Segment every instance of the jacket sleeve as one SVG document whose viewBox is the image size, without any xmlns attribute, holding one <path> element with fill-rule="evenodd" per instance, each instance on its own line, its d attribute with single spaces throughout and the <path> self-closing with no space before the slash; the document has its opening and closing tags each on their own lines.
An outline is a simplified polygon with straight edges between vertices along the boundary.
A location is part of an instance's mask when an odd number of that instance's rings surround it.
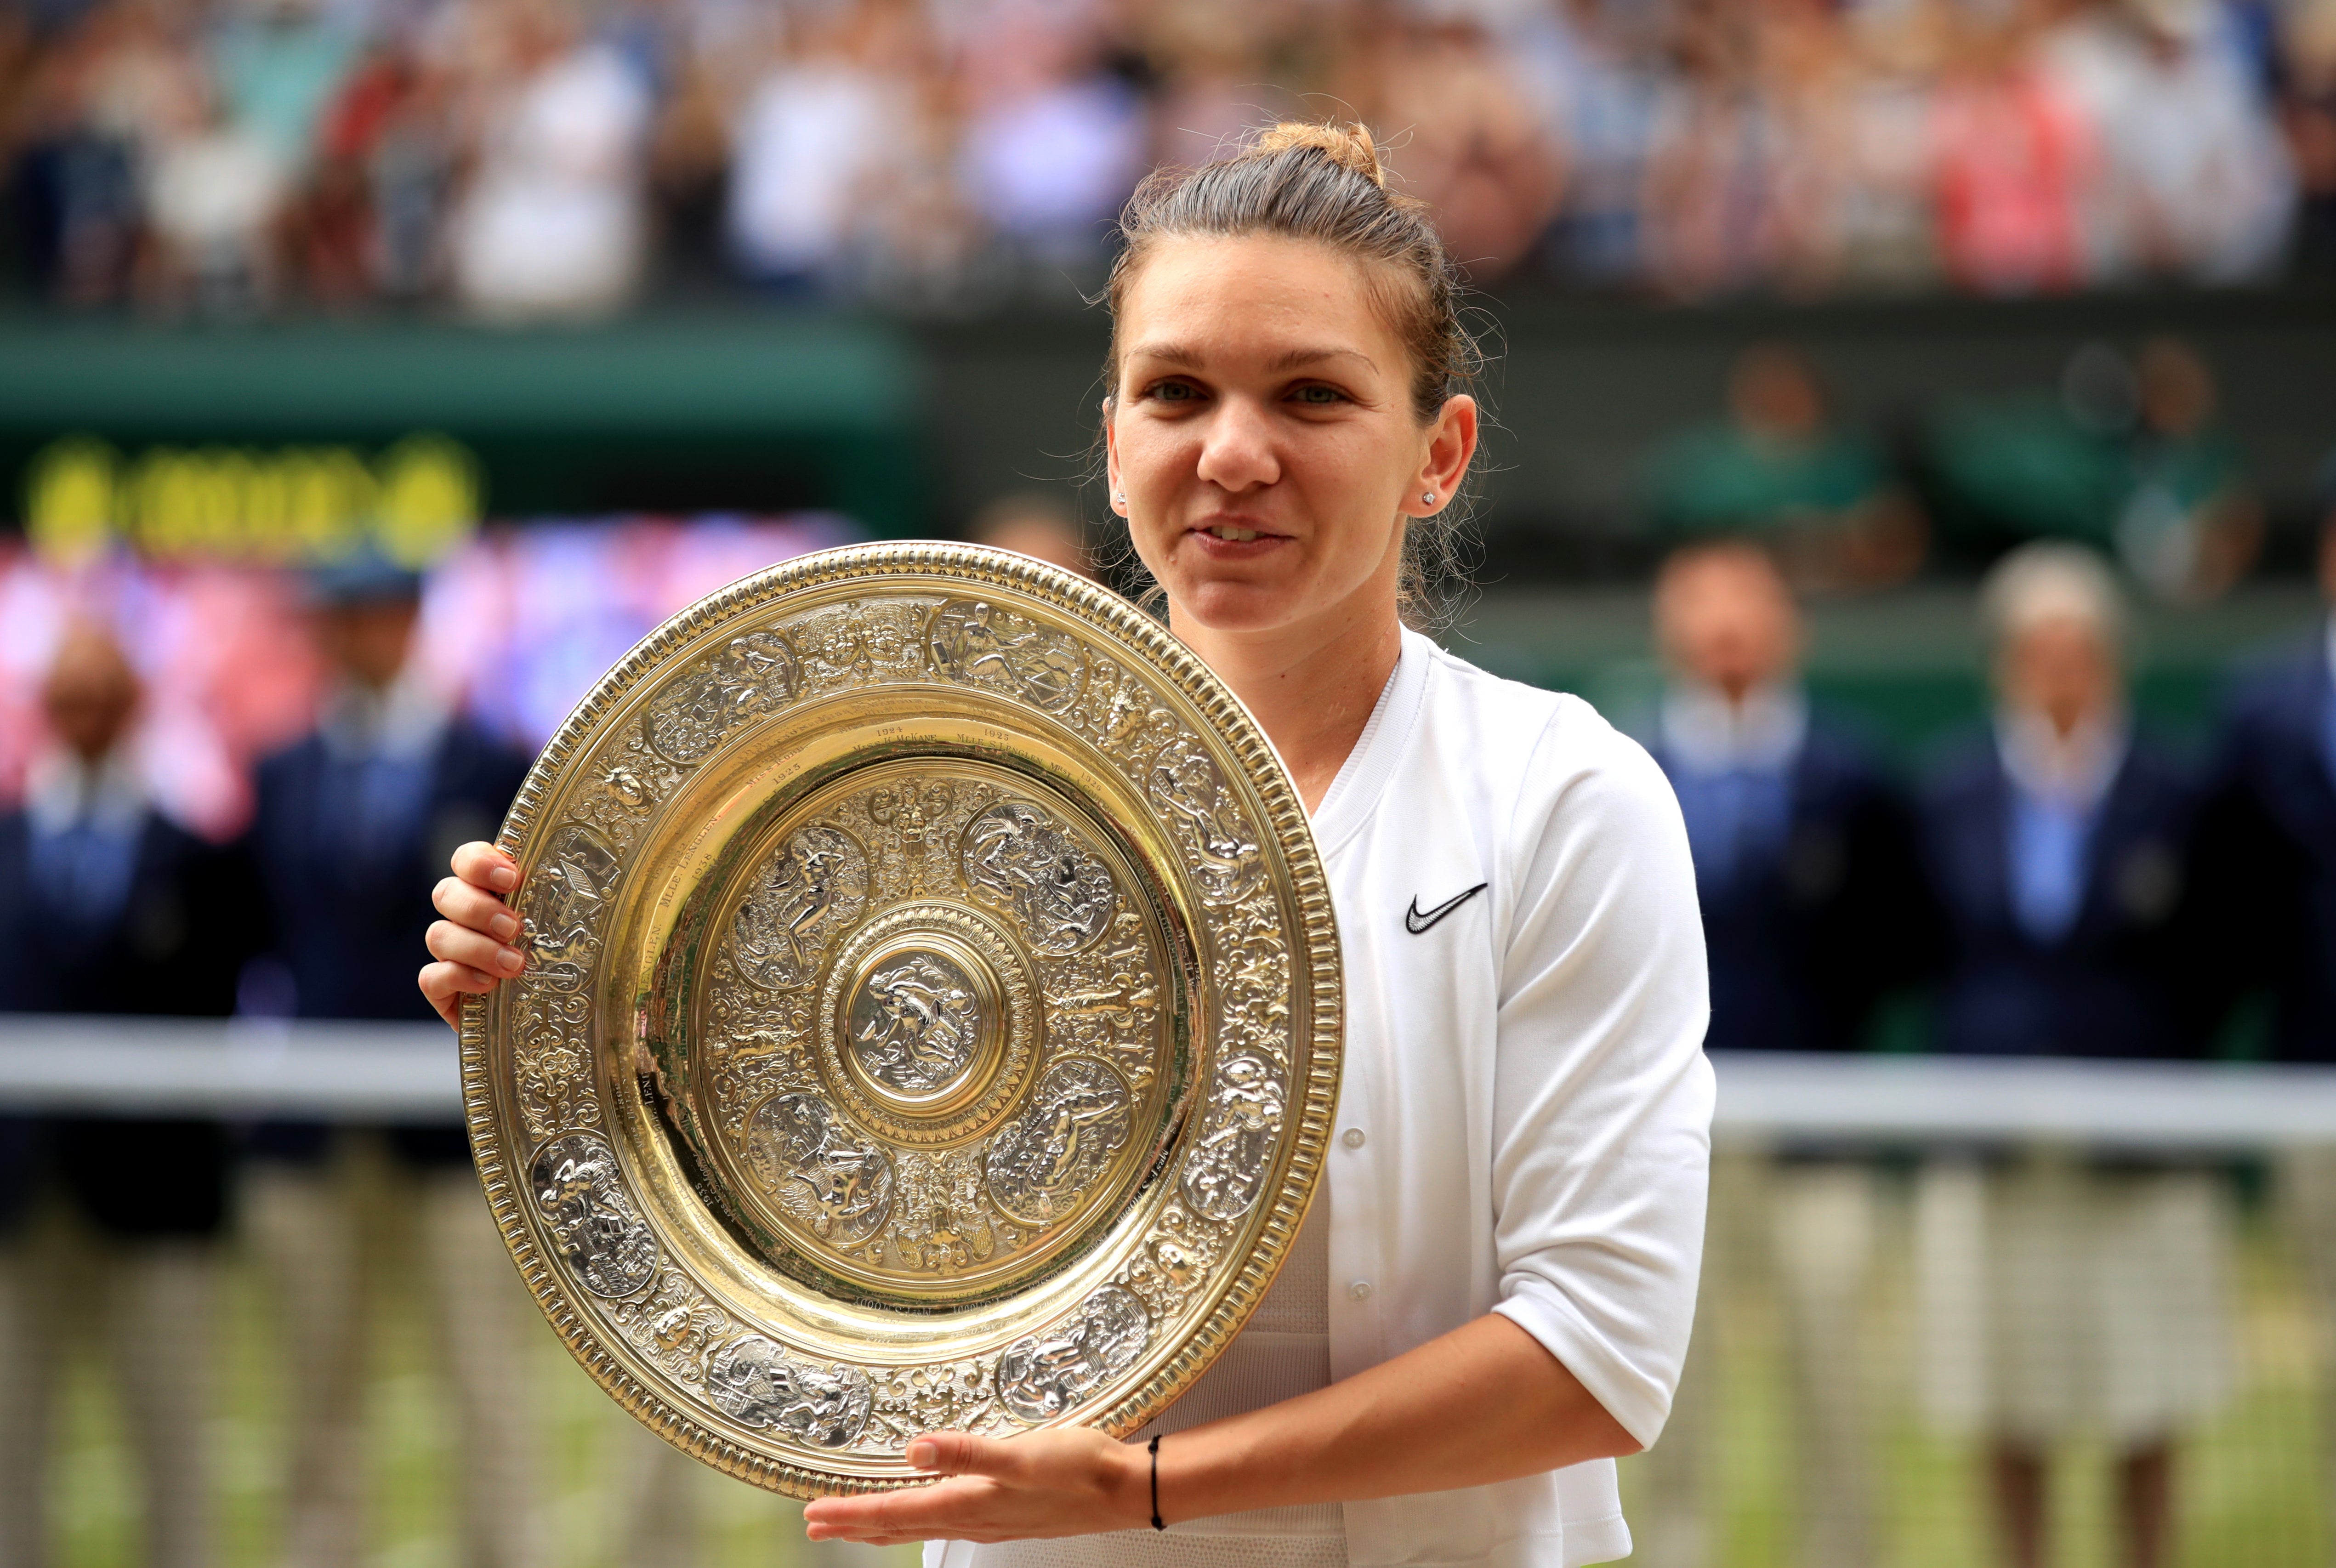
<svg viewBox="0 0 2336 1568">
<path fill-rule="evenodd" d="M 1638 1441 L 1651 1444 L 1665 1423 L 1686 1351 L 1700 1266 L 1714 1082 L 1701 1047 L 1708 1012 L 1705 952 L 1686 834 L 1673 794 L 1649 756 L 1578 702 L 1568 702 L 1542 737 L 1514 826 L 1516 876 L 1502 972 L 1493 1134 L 1494 1242 L 1501 1276 L 1499 1311 L 1534 1336 Z"/>
</svg>

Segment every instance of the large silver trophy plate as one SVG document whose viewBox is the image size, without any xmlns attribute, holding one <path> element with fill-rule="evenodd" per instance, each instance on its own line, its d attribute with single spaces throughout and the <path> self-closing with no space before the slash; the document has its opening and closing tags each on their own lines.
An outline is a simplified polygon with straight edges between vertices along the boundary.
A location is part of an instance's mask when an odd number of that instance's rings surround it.
<svg viewBox="0 0 2336 1568">
<path fill-rule="evenodd" d="M 1317 1181 L 1339 1076 L 1340 971 L 1329 897 L 1299 799 L 1262 734 L 1217 679 L 1161 628 L 1105 590 L 1021 557 L 963 547 L 898 543 L 821 552 L 741 581 L 667 622 L 606 677 L 544 749 L 500 838 L 520 862 L 527 973 L 465 1009 L 461 1035 L 469 1132 L 495 1217 L 533 1296 L 581 1363 L 622 1406 L 669 1440 L 727 1473 L 799 1497 L 910 1483 L 906 1441 L 941 1427 L 1000 1435 L 1073 1423 L 1124 1435 L 1174 1399 L 1240 1330 L 1290 1246 Z"/>
</svg>

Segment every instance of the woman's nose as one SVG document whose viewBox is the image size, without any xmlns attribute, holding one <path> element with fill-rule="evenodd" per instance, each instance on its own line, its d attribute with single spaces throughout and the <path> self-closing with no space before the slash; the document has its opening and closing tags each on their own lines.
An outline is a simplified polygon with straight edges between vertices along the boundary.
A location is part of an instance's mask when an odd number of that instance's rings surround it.
<svg viewBox="0 0 2336 1568">
<path fill-rule="evenodd" d="M 1279 477 L 1279 462 L 1275 452 L 1270 419 L 1265 411 L 1248 399 L 1229 396 L 1222 403 L 1209 423 L 1197 477 L 1225 491 L 1238 493 L 1257 485 L 1272 484 Z"/>
</svg>

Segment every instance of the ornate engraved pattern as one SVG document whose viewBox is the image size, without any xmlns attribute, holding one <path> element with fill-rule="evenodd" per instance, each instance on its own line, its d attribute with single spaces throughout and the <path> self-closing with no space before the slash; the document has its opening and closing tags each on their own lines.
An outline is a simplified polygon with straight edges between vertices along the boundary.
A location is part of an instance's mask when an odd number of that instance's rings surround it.
<svg viewBox="0 0 2336 1568">
<path fill-rule="evenodd" d="M 984 1021 L 973 979 L 944 954 L 911 950 L 881 965 L 862 982 L 848 1005 L 846 1047 L 869 1076 L 904 1094 L 922 1094 L 945 1087 L 962 1076 L 974 1061 Z"/>
<path fill-rule="evenodd" d="M 774 1428 L 828 1449 L 845 1446 L 858 1437 L 870 1415 L 872 1400 L 870 1379 L 863 1368 L 849 1364 L 833 1364 L 824 1371 L 790 1361 L 779 1344 L 761 1335 L 744 1335 L 723 1345 L 706 1361 L 706 1384 L 710 1399 L 725 1413 L 750 1427 Z"/>
<path fill-rule="evenodd" d="M 518 904 L 536 960 L 523 979 L 465 1017 L 465 1089 L 489 1197 L 546 1312 L 592 1371 L 630 1409 L 725 1471 L 795 1494 L 906 1482 L 899 1446 L 919 1430 L 1079 1419 L 1125 1431 L 1191 1378 L 1263 1290 L 1314 1179 L 1336 1078 L 1337 973 L 1328 901 L 1296 802 L 1248 719 L 1172 639 L 1113 600 L 1026 562 L 949 547 L 876 547 L 784 567 L 708 600 L 659 631 L 580 706 L 523 788 L 503 837 L 526 871 Z M 765 883 L 725 896 L 703 949 L 679 971 L 700 1002 L 679 1056 L 698 1114 L 777 1213 L 864 1270 L 937 1284 L 1011 1268 L 1043 1237 L 1073 1235 L 1105 1171 L 1159 1171 L 1121 1258 L 1073 1314 L 1004 1347 L 940 1337 L 920 1364 L 862 1365 L 827 1331 L 793 1322 L 776 1297 L 662 1220 L 673 1162 L 646 1154 L 633 1192 L 607 1139 L 668 1136 L 636 1106 L 612 1116 L 603 1098 L 653 1092 L 627 971 L 603 977 L 604 948 L 628 963 L 656 885 L 627 869 L 635 853 L 667 855 L 680 821 L 734 783 L 757 735 L 804 735 L 892 683 L 959 687 L 979 724 L 1018 706 L 1089 758 L 1034 770 L 1045 789 L 910 768 L 785 825 Z M 998 979 L 999 1012 L 1031 1019 L 1027 1070 L 961 1047 L 991 1026 L 953 975 L 924 973 L 905 934 L 871 946 L 860 934 L 902 904 L 997 916 L 1013 960 L 963 938 Z M 963 1140 L 887 1149 L 833 1086 L 829 1048 L 852 1048 L 859 1083 L 910 1102 L 946 1101 L 978 1124 Z M 1116 881 L 1126 840 L 1101 852 L 1084 824 L 1132 790 L 1157 817 L 1134 829 L 1136 876 L 1178 885 L 1167 913 L 1152 887 Z M 530 1199 L 519 1201 L 501 1140 L 525 1126 Z M 1057 776 L 1076 782 L 1072 813 L 1053 804 Z M 1125 780 L 1097 793 L 1082 769 Z M 1207 1323 L 1201 1357 L 1178 1351 Z M 965 947 L 922 954 L 959 965 Z"/>
<path fill-rule="evenodd" d="M 1080 648 L 1068 638 L 987 601 L 960 599 L 947 602 L 933 617 L 930 640 L 934 667 L 959 683 L 1000 690 L 1020 697 L 1043 712 L 1058 712 L 1071 706 L 1078 696 L 1084 662 Z"/>
<path fill-rule="evenodd" d="M 864 1242 L 882 1225 L 891 1210 L 893 1189 L 893 1164 L 881 1145 L 855 1141 L 823 1100 L 808 1094 L 788 1094 L 768 1100 L 748 1118 L 746 1148 L 748 1170 L 794 1219 L 820 1236 L 851 1247 Z"/>
<path fill-rule="evenodd" d="M 1282 1126 L 1285 1105 L 1283 1086 L 1272 1065 L 1255 1057 L 1239 1056 L 1225 1060 L 1215 1077 L 1201 1135 L 1186 1163 L 1182 1183 L 1185 1195 L 1196 1212 L 1212 1219 L 1231 1221 L 1246 1213 L 1262 1191 Z"/>
<path fill-rule="evenodd" d="M 1047 1335 L 1027 1337 L 1008 1347 L 999 1358 L 998 1388 L 1007 1407 L 1018 1418 L 1033 1424 L 1053 1418 L 1085 1402 L 1101 1384 L 1132 1365 L 1148 1345 L 1151 1324 L 1141 1302 L 1133 1293 L 1117 1286 L 1105 1286 L 1089 1296 L 1078 1314 Z"/>
<path fill-rule="evenodd" d="M 613 1149 L 600 1136 L 571 1133 L 542 1145 L 530 1165 L 533 1199 L 555 1243 L 576 1277 L 593 1293 L 610 1298 L 627 1297 L 645 1288 L 656 1275 L 661 1256 L 657 1241 L 625 1189 Z"/>
<path fill-rule="evenodd" d="M 1102 1061 L 1075 1057 L 1056 1060 L 1043 1075 L 1023 1115 L 1005 1125 L 990 1145 L 985 1167 L 989 1193 L 1002 1213 L 1033 1226 L 1048 1225 L 1076 1203 L 1126 1140 L 1130 1128 L 1131 1090 L 1117 1072 Z"/>
<path fill-rule="evenodd" d="M 1246 821 L 1218 768 L 1194 737 L 1179 736 L 1162 748 L 1154 759 L 1148 784 L 1151 799 L 1174 825 L 1189 853 L 1195 879 L 1209 901 L 1233 903 L 1254 891 L 1264 872 L 1258 836 Z"/>
<path fill-rule="evenodd" d="M 966 826 L 962 845 L 963 875 L 975 895 L 1013 910 L 1022 921 L 1026 940 L 1040 953 L 1064 956 L 1086 946 L 1101 933 L 1117 908 L 1117 897 L 1109 871 L 1045 812 L 1027 802 L 1008 801 L 988 809 Z"/>
<path fill-rule="evenodd" d="M 824 940 L 856 920 L 867 904 L 868 864 L 864 849 L 848 834 L 832 826 L 817 823 L 795 833 L 766 865 L 754 893 L 737 910 L 734 935 L 741 969 L 754 982 L 771 989 L 787 989 L 813 983 Z"/>
</svg>

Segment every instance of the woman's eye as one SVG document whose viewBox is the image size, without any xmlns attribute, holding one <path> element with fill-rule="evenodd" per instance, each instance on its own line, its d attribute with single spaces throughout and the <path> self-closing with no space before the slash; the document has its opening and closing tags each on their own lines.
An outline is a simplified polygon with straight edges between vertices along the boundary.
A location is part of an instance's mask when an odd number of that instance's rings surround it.
<svg viewBox="0 0 2336 1568">
<path fill-rule="evenodd" d="M 1157 384 L 1149 390 L 1149 395 L 1156 401 L 1166 402 L 1190 401 L 1197 395 L 1195 390 L 1188 384 L 1178 382 L 1166 382 Z"/>
<path fill-rule="evenodd" d="M 1309 385 L 1296 389 L 1292 394 L 1296 401 L 1308 405 L 1327 406 L 1345 400 L 1343 394 L 1333 387 L 1320 385 Z"/>
</svg>

